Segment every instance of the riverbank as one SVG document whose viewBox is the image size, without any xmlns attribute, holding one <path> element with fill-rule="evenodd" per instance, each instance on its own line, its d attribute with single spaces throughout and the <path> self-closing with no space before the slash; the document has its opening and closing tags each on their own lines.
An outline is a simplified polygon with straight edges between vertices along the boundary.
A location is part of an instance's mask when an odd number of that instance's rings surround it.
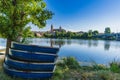
<svg viewBox="0 0 120 80">
<path fill-rule="evenodd" d="M 0 55 L 4 55 L 5 53 L 5 49 L 0 49 Z"/>
<path fill-rule="evenodd" d="M 57 62 L 56 70 L 55 71 L 53 77 L 49 80 L 120 80 L 120 71 L 118 67 L 119 65 L 117 66 L 115 62 L 111 64 L 111 67 L 109 68 L 103 65 L 99 65 L 95 64 L 92 66 L 91 67 L 87 66 L 80 66 L 78 62 L 77 62 L 75 58 L 71 57 L 67 57 L 69 58 L 63 58 L 63 62 Z M 0 79 L 5 80 L 26 80 L 24 79 L 16 78 L 12 78 L 8 76 L 4 73 L 2 65 L 3 61 L 2 59 L 0 62 Z M 39 80 L 41 79 L 36 79 Z"/>
<path fill-rule="evenodd" d="M 75 58 L 71 57 L 66 57 L 68 58 L 63 58 L 63 62 L 61 63 L 62 62 L 57 63 L 57 67 L 55 73 L 53 77 L 53 80 L 120 80 L 120 75 L 119 77 L 120 73 L 120 69 L 118 68 L 120 68 L 120 64 L 119 63 L 114 61 L 110 63 L 110 67 L 104 66 L 105 65 L 100 65 L 95 63 L 91 66 L 81 66 L 81 63 L 79 66 L 79 64 Z"/>
<path fill-rule="evenodd" d="M 5 51 L 5 47 L 0 46 L 0 52 L 1 52 Z"/>
<path fill-rule="evenodd" d="M 4 58 L 5 56 L 5 48 L 2 48 L 2 50 L 0 46 L 0 63 Z"/>
</svg>

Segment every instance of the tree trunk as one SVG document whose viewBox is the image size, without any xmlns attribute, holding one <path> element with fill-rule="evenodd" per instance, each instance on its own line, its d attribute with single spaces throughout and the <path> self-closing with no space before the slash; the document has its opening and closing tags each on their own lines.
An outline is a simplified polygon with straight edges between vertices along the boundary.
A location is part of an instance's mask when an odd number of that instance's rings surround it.
<svg viewBox="0 0 120 80">
<path fill-rule="evenodd" d="M 7 39 L 6 50 L 6 54 L 10 53 L 9 52 L 9 48 L 11 47 L 11 40 L 9 39 Z"/>
</svg>

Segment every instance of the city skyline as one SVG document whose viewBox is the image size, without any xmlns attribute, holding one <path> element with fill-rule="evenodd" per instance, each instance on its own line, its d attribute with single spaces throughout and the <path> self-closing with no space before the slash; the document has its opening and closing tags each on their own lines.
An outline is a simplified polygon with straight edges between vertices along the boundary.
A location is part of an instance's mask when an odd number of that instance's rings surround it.
<svg viewBox="0 0 120 80">
<path fill-rule="evenodd" d="M 47 5 L 47 9 L 51 10 L 55 14 L 52 19 L 47 21 L 47 23 L 46 27 L 42 29 L 38 29 L 37 27 L 32 28 L 32 30 L 35 30 L 46 31 L 50 29 L 51 24 L 53 24 L 55 28 L 59 28 L 59 26 L 61 26 L 68 31 L 85 31 L 85 32 L 89 30 L 97 30 L 101 32 L 104 32 L 105 27 L 110 27 L 112 32 L 120 32 L 120 22 L 119 24 L 120 18 L 120 10 L 119 12 L 120 6 L 120 0 L 114 0 L 116 1 L 110 0 L 75 0 L 77 1 L 69 0 L 43 0 L 45 1 Z"/>
</svg>

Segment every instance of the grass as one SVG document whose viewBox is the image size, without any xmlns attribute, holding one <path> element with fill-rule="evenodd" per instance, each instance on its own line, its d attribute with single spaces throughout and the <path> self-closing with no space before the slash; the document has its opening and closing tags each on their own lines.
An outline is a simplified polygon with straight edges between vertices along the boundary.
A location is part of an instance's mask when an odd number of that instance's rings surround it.
<svg viewBox="0 0 120 80">
<path fill-rule="evenodd" d="M 94 64 L 91 66 L 82 66 L 78 65 L 77 59 L 76 61 L 73 57 L 67 57 L 69 58 L 65 58 L 64 57 L 63 62 L 61 62 L 57 63 L 57 68 L 54 75 L 52 80 L 120 80 L 120 73 L 119 71 L 118 73 L 120 67 L 119 65 L 119 69 L 117 64 L 117 67 L 111 66 L 110 67 L 110 68 L 109 68 L 103 65 Z M 111 71 L 111 67 L 112 69 L 114 68 L 116 72 L 114 72 L 114 70 L 112 70 Z M 115 63 L 117 62 L 112 62 L 112 64 Z"/>
<path fill-rule="evenodd" d="M 87 67 L 83 66 L 85 67 L 79 65 L 75 58 L 71 57 L 67 57 L 69 58 L 65 58 L 64 57 L 63 62 L 58 62 L 57 65 L 54 75 L 50 80 L 120 80 L 120 74 L 119 69 L 120 67 L 117 62 L 117 66 L 116 68 L 116 62 L 114 62 L 110 63 L 110 68 L 106 67 L 106 66 L 94 64 L 93 66 L 85 66 Z M 4 60 L 0 60 L 0 80 L 26 80 L 26 79 L 15 78 L 10 77 L 4 73 L 2 65 L 3 61 Z M 29 80 L 31 79 L 27 79 L 28 80 Z M 41 79 L 36 79 L 39 80 Z M 115 66 L 113 66 L 114 64 Z M 33 80 L 35 80 L 34 78 Z"/>
<path fill-rule="evenodd" d="M 24 79 L 17 78 L 13 78 L 5 74 L 2 66 L 3 66 L 4 59 L 0 59 L 0 80 L 22 80 Z"/>
<path fill-rule="evenodd" d="M 120 73 L 120 63 L 116 62 L 118 61 L 112 61 L 114 62 L 110 63 L 110 70 L 114 72 L 115 73 Z"/>
</svg>

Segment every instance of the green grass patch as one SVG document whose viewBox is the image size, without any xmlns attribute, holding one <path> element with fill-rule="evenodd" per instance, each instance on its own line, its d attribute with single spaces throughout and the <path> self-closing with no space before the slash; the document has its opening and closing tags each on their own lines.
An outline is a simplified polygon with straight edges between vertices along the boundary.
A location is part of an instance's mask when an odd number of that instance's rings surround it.
<svg viewBox="0 0 120 80">
<path fill-rule="evenodd" d="M 56 69 L 53 76 L 50 80 L 120 80 L 120 74 L 119 70 L 118 66 L 119 68 L 118 62 L 116 65 L 116 62 L 112 62 L 110 65 L 110 68 L 107 67 L 103 65 L 93 64 L 93 66 L 80 66 L 80 65 L 75 58 L 71 57 L 67 57 L 69 58 L 63 58 L 62 61 L 57 63 L 56 68 Z M 3 69 L 2 64 L 4 60 L 0 60 L 0 80 L 42 80 L 40 79 L 23 79 L 12 77 L 9 76 L 4 73 Z"/>
</svg>

